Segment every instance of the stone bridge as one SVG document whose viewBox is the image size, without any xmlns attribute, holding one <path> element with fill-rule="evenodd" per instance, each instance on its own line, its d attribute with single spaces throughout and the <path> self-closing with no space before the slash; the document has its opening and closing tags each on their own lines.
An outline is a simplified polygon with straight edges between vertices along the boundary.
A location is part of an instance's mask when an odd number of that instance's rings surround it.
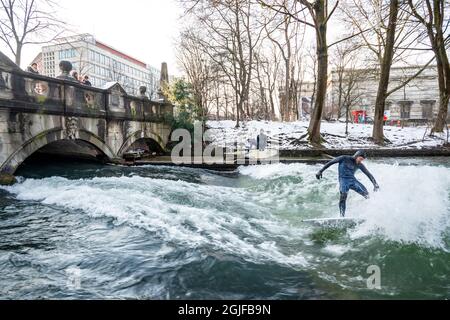
<svg viewBox="0 0 450 320">
<path fill-rule="evenodd" d="M 145 146 L 154 151 L 164 152 L 171 132 L 170 120 L 173 115 L 173 106 L 163 100 L 159 102 L 151 101 L 145 97 L 145 88 L 141 88 L 141 97 L 128 96 L 124 89 L 117 83 L 113 83 L 105 90 L 85 86 L 71 80 L 68 74 L 71 68 L 70 62 L 61 63 L 61 77 L 51 78 L 24 72 L 0 52 L 0 176 L 11 177 L 26 159 L 37 152 L 43 152 L 68 155 L 84 155 L 112 162 L 121 160 L 126 152 L 137 145 Z"/>
</svg>

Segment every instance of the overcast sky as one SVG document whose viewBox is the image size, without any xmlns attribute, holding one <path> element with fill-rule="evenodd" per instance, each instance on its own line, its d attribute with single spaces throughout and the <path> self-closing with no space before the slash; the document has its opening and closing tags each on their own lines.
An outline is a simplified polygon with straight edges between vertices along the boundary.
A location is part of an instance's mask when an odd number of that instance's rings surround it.
<svg viewBox="0 0 450 320">
<path fill-rule="evenodd" d="M 168 62 L 169 72 L 173 76 L 182 74 L 178 69 L 174 49 L 174 43 L 182 27 L 181 17 L 183 12 L 175 0 L 57 0 L 60 6 L 59 15 L 63 20 L 68 22 L 70 29 L 75 33 L 90 33 L 95 35 L 97 39 L 154 67 L 160 68 L 162 62 Z M 26 67 L 40 51 L 40 47 L 27 45 L 24 49 L 22 60 L 22 67 Z M 343 25 L 338 21 L 334 21 L 335 15 L 330 23 L 329 34 L 330 42 L 341 37 L 344 32 Z M 311 35 L 306 37 L 305 45 L 309 47 L 315 36 L 310 29 Z M 10 56 L 11 56 L 5 45 L 0 43 L 0 50 Z"/>
<path fill-rule="evenodd" d="M 180 74 L 176 69 L 176 59 L 174 55 L 173 44 L 180 26 L 179 19 L 182 13 L 175 0 L 110 0 L 106 1 L 98 0 L 57 0 L 61 7 L 59 16 L 71 25 L 71 29 L 78 33 L 93 33 L 97 39 L 146 63 L 159 68 L 163 61 L 169 63 L 169 74 Z M 24 48 L 23 59 L 23 68 L 41 51 L 39 47 L 28 46 Z M 11 56 L 4 45 L 0 44 L 0 50 L 9 56 Z"/>
</svg>

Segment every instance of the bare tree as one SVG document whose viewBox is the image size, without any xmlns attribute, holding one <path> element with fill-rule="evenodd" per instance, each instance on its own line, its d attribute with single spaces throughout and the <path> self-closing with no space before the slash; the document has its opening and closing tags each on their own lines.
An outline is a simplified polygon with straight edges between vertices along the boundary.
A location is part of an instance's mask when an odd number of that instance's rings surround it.
<svg viewBox="0 0 450 320">
<path fill-rule="evenodd" d="M 113 59 L 110 59 L 110 64 L 108 68 L 108 79 L 113 82 L 117 82 L 121 84 L 127 92 L 130 92 L 133 88 L 133 86 L 129 79 L 126 75 L 124 69 L 123 71 L 119 63 Z"/>
<path fill-rule="evenodd" d="M 232 0 L 206 1 L 186 0 L 182 2 L 186 9 L 186 13 L 193 17 L 204 35 L 198 38 L 198 44 L 213 63 L 218 66 L 232 88 L 234 92 L 236 111 L 236 126 L 240 125 L 241 118 L 249 117 L 251 115 L 249 101 L 251 82 L 253 78 L 255 50 L 262 38 L 263 28 L 260 23 L 255 17 L 258 7 L 251 0 Z"/>
<path fill-rule="evenodd" d="M 375 105 L 375 111 L 373 133 L 373 139 L 378 144 L 384 144 L 384 135 L 383 131 L 385 106 L 392 62 L 393 61 L 395 40 L 399 8 L 400 4 L 398 0 L 392 0 L 389 7 L 389 22 L 387 28 L 384 51 L 383 57 L 382 57 L 380 74 L 378 90 Z"/>
<path fill-rule="evenodd" d="M 424 28 L 429 41 L 437 63 L 438 78 L 440 97 L 440 101 L 438 115 L 435 123 L 432 132 L 443 132 L 445 126 L 448 113 L 448 107 L 450 100 L 450 68 L 448 55 L 447 51 L 450 43 L 450 36 L 447 32 L 450 24 L 450 19 L 446 10 L 449 10 L 449 2 L 442 0 L 424 0 L 416 1 L 408 0 L 409 8 L 413 15 L 420 23 Z"/>
<path fill-rule="evenodd" d="M 312 18 L 313 22 L 311 26 L 315 28 L 316 34 L 317 58 L 318 63 L 317 68 L 317 95 L 313 112 L 311 116 L 310 125 L 308 130 L 309 134 L 309 138 L 312 143 L 322 143 L 321 131 L 320 133 L 322 115 L 325 104 L 328 80 L 328 53 L 327 30 L 328 22 L 340 1 L 337 1 L 331 12 L 328 12 L 328 7 L 329 1 L 325 0 L 317 0 L 313 2 L 310 2 L 306 0 L 299 1 L 308 8 L 309 13 Z"/>
<path fill-rule="evenodd" d="M 379 85 L 375 107 L 373 138 L 377 144 L 382 144 L 385 142 L 384 135 L 384 114 L 386 101 L 389 96 L 395 92 L 401 89 L 422 73 L 431 63 L 434 59 L 430 59 L 417 73 L 410 75 L 394 87 L 390 88 L 390 72 L 393 64 L 408 65 L 408 60 L 412 60 L 413 53 L 418 52 L 417 47 L 419 38 L 416 34 L 417 23 L 411 20 L 411 14 L 404 10 L 407 5 L 401 1 L 373 0 L 352 0 L 341 7 L 344 18 L 349 28 L 354 28 L 353 33 L 357 34 L 363 48 L 367 49 L 369 60 L 365 62 L 370 65 L 373 62 L 373 69 L 377 71 L 377 76 L 379 81 Z M 372 55 L 374 59 L 369 59 Z"/>
<path fill-rule="evenodd" d="M 301 67 L 297 65 L 299 53 L 303 45 L 304 36 L 305 32 L 300 30 L 300 26 L 305 26 L 298 23 L 289 15 L 280 15 L 280 17 L 276 17 L 273 22 L 274 26 L 273 30 L 268 31 L 268 25 L 266 24 L 267 37 L 275 44 L 279 51 L 283 62 L 284 62 L 284 76 L 282 88 L 282 92 L 280 92 L 281 102 L 280 111 L 282 121 L 291 121 L 298 117 L 297 111 L 298 111 L 297 99 L 298 93 L 297 73 L 296 69 Z M 287 0 L 283 0 L 282 6 L 287 8 L 289 5 L 289 11 L 295 11 L 296 2 L 289 4 Z M 274 33 L 276 29 L 281 35 L 279 40 Z"/>
<path fill-rule="evenodd" d="M 335 111 L 338 119 L 345 115 L 347 124 L 350 110 L 361 97 L 362 93 L 359 86 L 363 81 L 376 76 L 373 73 L 372 69 L 365 68 L 361 68 L 358 63 L 362 57 L 361 45 L 354 41 L 348 41 L 340 43 L 334 48 L 331 63 L 333 67 L 332 76 L 333 90 L 332 95 L 333 99 L 331 114 L 333 115 Z"/>
<path fill-rule="evenodd" d="M 0 10 L 0 40 L 5 43 L 8 48 L 13 55 L 15 59 L 16 64 L 20 66 L 24 46 L 31 44 L 40 44 L 47 43 L 57 38 L 64 32 L 63 23 L 56 16 L 55 11 L 56 3 L 52 0 L 0 0 L 2 10 Z"/>
<path fill-rule="evenodd" d="M 208 100 L 213 84 L 213 77 L 217 76 L 216 70 L 213 69 L 218 67 L 214 66 L 208 56 L 199 45 L 200 40 L 199 40 L 197 35 L 194 34 L 192 30 L 187 30 L 181 33 L 177 53 L 178 62 L 186 74 L 189 82 L 192 86 L 195 104 L 200 108 L 202 118 L 204 119 L 208 114 Z M 215 97 L 217 103 L 218 96 Z"/>
<path fill-rule="evenodd" d="M 258 89 L 256 94 L 257 96 L 257 100 L 259 101 L 257 109 L 257 113 L 261 116 L 263 116 L 265 120 L 270 120 L 270 115 L 271 113 L 267 96 L 267 92 L 268 88 L 265 86 L 267 85 L 265 81 L 266 79 L 263 74 L 264 70 L 263 64 L 268 64 L 266 59 L 258 52 L 256 51 L 254 61 L 255 59 L 255 67 L 257 86 Z"/>
<path fill-rule="evenodd" d="M 277 81 L 279 71 L 280 67 L 280 55 L 278 51 L 272 46 L 269 53 L 269 57 L 262 61 L 260 65 L 262 71 L 262 75 L 265 79 L 264 81 L 267 86 L 269 110 L 270 108 L 269 120 L 276 120 L 276 111 L 275 113 L 276 106 L 275 101 Z"/>
<path fill-rule="evenodd" d="M 309 108 L 302 108 L 302 112 L 307 115 L 309 115 L 312 113 L 316 95 L 317 90 L 317 58 L 315 45 L 310 45 L 312 46 L 307 47 L 304 56 L 306 58 L 301 61 L 303 72 L 302 78 L 308 78 L 310 83 L 312 83 L 312 88 L 311 92 L 312 92 L 311 96 L 306 98 L 310 98 Z M 304 84 L 303 83 L 304 82 L 302 79 L 302 87 L 299 88 L 300 92 Z"/>
<path fill-rule="evenodd" d="M 296 72 L 292 71 L 297 74 L 295 74 L 296 81 L 294 83 L 294 87 L 292 91 L 295 93 L 293 98 L 297 119 L 301 119 L 303 115 L 303 102 L 301 94 L 306 75 L 306 61 L 304 57 L 303 45 L 304 39 L 304 32 L 303 34 L 301 43 L 302 51 L 297 51 L 296 57 L 294 62 L 296 65 Z"/>
<path fill-rule="evenodd" d="M 303 6 L 299 7 L 290 7 L 286 6 L 286 2 L 281 3 L 271 3 L 260 0 L 263 5 L 268 7 L 275 11 L 289 16 L 299 23 L 301 23 L 313 28 L 315 32 L 317 62 L 317 97 L 316 97 L 308 131 L 309 139 L 312 143 L 320 144 L 322 140 L 320 132 L 322 116 L 326 100 L 327 87 L 328 81 L 328 50 L 329 46 L 327 40 L 327 29 L 328 23 L 340 2 L 335 0 L 335 4 L 330 11 L 329 6 L 330 1 L 326 0 L 316 0 L 312 1 L 304 0 L 295 0 Z"/>
<path fill-rule="evenodd" d="M 342 87 L 343 94 L 342 99 L 342 105 L 340 111 L 341 115 L 343 110 L 345 111 L 346 125 L 346 135 L 348 135 L 348 127 L 350 118 L 351 108 L 356 105 L 357 102 L 359 102 L 365 93 L 361 91 L 359 86 L 363 79 L 366 79 L 372 75 L 367 73 L 367 70 L 361 69 L 356 69 L 353 65 L 350 69 L 346 70 L 343 81 L 344 83 Z"/>
</svg>

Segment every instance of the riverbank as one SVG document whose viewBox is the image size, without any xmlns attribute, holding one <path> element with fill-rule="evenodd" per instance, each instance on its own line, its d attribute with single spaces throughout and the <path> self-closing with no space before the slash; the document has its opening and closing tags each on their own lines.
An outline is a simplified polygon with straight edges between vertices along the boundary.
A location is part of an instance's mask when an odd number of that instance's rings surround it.
<svg viewBox="0 0 450 320">
<path fill-rule="evenodd" d="M 369 157 L 435 157 L 450 156 L 450 145 L 446 145 L 442 146 L 425 148 L 378 148 L 372 149 L 360 148 L 366 150 Z M 353 154 L 360 149 L 350 148 L 337 148 L 335 149 L 319 148 L 314 149 L 292 150 L 280 150 L 280 157 L 315 157 L 323 155 L 338 156 L 345 154 Z"/>
<path fill-rule="evenodd" d="M 428 126 L 416 126 L 406 127 L 385 125 L 384 130 L 385 146 L 376 145 L 372 139 L 373 125 L 369 124 L 349 124 L 346 134 L 346 124 L 341 122 L 331 122 L 323 121 L 321 125 L 321 133 L 324 140 L 322 144 L 323 149 L 336 151 L 353 149 L 410 149 L 414 150 L 419 149 L 439 148 L 449 144 L 450 133 L 447 131 L 430 135 L 432 129 Z M 241 123 L 240 127 L 236 128 L 236 123 L 232 121 L 207 121 L 209 139 L 214 144 L 221 147 L 229 146 L 238 143 L 248 146 L 256 144 L 256 139 L 262 129 L 272 143 L 272 147 L 281 150 L 294 150 L 315 152 L 316 147 L 308 141 L 308 121 L 286 122 L 258 121 L 250 121 Z"/>
<path fill-rule="evenodd" d="M 246 158 L 245 161 L 241 160 L 239 162 L 235 159 L 234 163 L 211 163 L 214 161 L 206 161 L 201 158 L 194 158 L 188 163 L 179 164 L 173 162 L 169 155 L 154 157 L 138 160 L 131 162 L 123 162 L 122 164 L 129 166 L 141 166 L 145 165 L 164 166 L 186 167 L 204 169 L 216 171 L 234 171 L 240 166 L 260 165 L 272 163 L 283 163 L 287 164 L 298 163 L 315 164 L 328 162 L 331 158 L 343 155 L 352 155 L 359 149 L 335 149 L 315 148 L 317 149 L 295 150 L 279 150 L 278 157 L 253 159 Z M 450 157 L 450 146 L 416 149 L 400 149 L 390 148 L 368 149 L 366 150 L 370 158 L 396 158 L 419 157 Z"/>
</svg>

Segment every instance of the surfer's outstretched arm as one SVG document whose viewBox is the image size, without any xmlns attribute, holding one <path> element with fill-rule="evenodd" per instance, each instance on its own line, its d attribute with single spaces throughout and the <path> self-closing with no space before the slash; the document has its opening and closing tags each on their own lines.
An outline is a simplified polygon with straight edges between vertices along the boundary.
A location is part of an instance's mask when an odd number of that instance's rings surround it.
<svg viewBox="0 0 450 320">
<path fill-rule="evenodd" d="M 316 175 L 317 179 L 321 180 L 323 172 L 333 165 L 341 162 L 341 161 L 344 157 L 343 155 L 332 160 L 325 165 Z"/>
<path fill-rule="evenodd" d="M 379 190 L 379 186 L 376 180 L 372 174 L 369 171 L 362 163 L 360 166 L 361 171 L 368 177 L 373 184 L 375 189 L 375 191 L 377 191 Z"/>
</svg>

